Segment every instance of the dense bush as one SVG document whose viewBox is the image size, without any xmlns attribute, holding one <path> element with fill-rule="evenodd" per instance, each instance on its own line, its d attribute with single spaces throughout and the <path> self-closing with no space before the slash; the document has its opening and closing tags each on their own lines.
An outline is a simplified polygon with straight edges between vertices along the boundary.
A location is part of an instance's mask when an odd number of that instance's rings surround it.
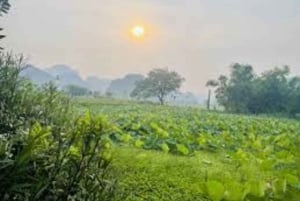
<svg viewBox="0 0 300 201">
<path fill-rule="evenodd" d="M 223 75 L 220 76 L 217 81 L 211 81 L 207 83 L 214 83 L 210 86 L 216 87 L 216 97 L 219 104 L 225 108 L 228 112 L 243 113 L 266 114 L 287 114 L 294 117 L 300 113 L 300 77 L 290 75 L 290 69 L 286 66 L 282 68 L 275 68 L 265 72 L 260 75 L 255 74 L 252 66 L 248 65 L 243 65 L 236 63 L 231 68 L 230 76 L 227 77 Z"/>
<path fill-rule="evenodd" d="M 109 128 L 108 122 L 103 117 L 95 118 L 89 114 L 73 119 L 72 107 L 69 103 L 69 99 L 62 93 L 57 90 L 53 83 L 39 88 L 19 76 L 22 66 L 22 58 L 13 56 L 9 54 L 0 54 L 0 61 L 0 200 L 15 200 L 19 201 L 30 200 L 88 200 L 111 200 L 114 195 L 114 182 L 108 179 L 107 167 L 109 166 L 110 156 L 109 150 L 110 142 L 104 138 Z"/>
</svg>

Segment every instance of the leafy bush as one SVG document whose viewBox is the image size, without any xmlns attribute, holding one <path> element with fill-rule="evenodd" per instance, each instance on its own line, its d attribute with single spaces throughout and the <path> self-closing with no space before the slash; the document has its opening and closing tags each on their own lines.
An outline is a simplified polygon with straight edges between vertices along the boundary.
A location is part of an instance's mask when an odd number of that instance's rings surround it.
<svg viewBox="0 0 300 201">
<path fill-rule="evenodd" d="M 77 120 L 76 125 L 68 133 L 57 133 L 50 127 L 43 127 L 39 124 L 34 125 L 30 130 L 21 135 L 17 135 L 7 141 L 1 140 L 1 147 L 6 146 L 5 150 L 2 149 L 1 156 L 0 192 L 1 200 L 96 200 L 109 200 L 113 198 L 114 183 L 107 180 L 107 168 L 110 160 L 109 151 L 109 141 L 102 140 L 109 124 L 102 118 L 91 118 L 88 114 Z M 15 142 L 22 142 L 21 150 L 14 150 Z"/>
<path fill-rule="evenodd" d="M 67 124 L 71 122 L 72 114 L 72 109 L 68 98 L 63 93 L 58 91 L 54 84 L 50 83 L 40 88 L 36 87 L 29 81 L 19 76 L 22 69 L 22 62 L 23 58 L 9 54 L 0 54 L 0 134 L 8 136 L 8 135 L 12 135 L 17 133 L 19 129 L 27 129 L 37 122 L 44 126 L 53 126 L 64 129 Z"/>
<path fill-rule="evenodd" d="M 6 201 L 13 200 L 19 201 L 30 200 L 55 200 L 59 201 L 72 200 L 85 200 L 89 201 L 112 200 L 114 196 L 114 181 L 110 179 L 107 170 L 110 160 L 110 141 L 105 137 L 111 125 L 102 117 L 95 118 L 88 113 L 81 117 L 74 119 L 69 99 L 63 93 L 58 91 L 53 83 L 39 88 L 19 76 L 22 66 L 22 58 L 13 56 L 9 54 L 0 54 L 0 60 L 0 200 Z"/>
</svg>

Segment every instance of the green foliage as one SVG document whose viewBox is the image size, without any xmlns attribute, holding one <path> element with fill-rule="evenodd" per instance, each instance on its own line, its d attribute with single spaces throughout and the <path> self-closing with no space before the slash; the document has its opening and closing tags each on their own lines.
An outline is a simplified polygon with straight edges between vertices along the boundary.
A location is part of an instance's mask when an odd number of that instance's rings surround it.
<svg viewBox="0 0 300 201">
<path fill-rule="evenodd" d="M 225 189 L 222 183 L 221 183 L 217 181 L 208 181 L 206 184 L 207 193 L 209 197 L 210 197 L 212 201 L 219 201 L 223 199 L 225 191 Z"/>
<path fill-rule="evenodd" d="M 135 89 L 132 91 L 131 95 L 132 97 L 143 98 L 157 97 L 161 105 L 162 104 L 163 105 L 165 101 L 165 97 L 172 92 L 173 92 L 180 88 L 181 85 L 184 80 L 179 74 L 173 71 L 169 71 L 168 69 L 155 69 L 151 71 L 148 74 L 147 78 L 137 82 L 136 85 Z"/>
<path fill-rule="evenodd" d="M 265 72 L 261 76 L 257 76 L 254 74 L 252 66 L 237 64 L 231 65 L 231 73 L 229 78 L 221 75 L 217 82 L 216 97 L 220 105 L 222 105 L 227 111 L 239 113 L 252 113 L 259 114 L 257 113 L 287 114 L 295 116 L 298 113 L 300 113 L 300 77 L 290 77 L 290 71 L 288 67 L 278 68 Z"/>
<path fill-rule="evenodd" d="M 126 102 L 115 104 L 111 102 L 98 102 L 94 100 L 88 103 L 81 102 L 76 106 L 80 107 L 88 105 L 93 112 L 105 114 L 113 123 L 109 138 L 118 146 L 131 147 L 115 155 L 117 162 L 112 166 L 126 175 L 120 178 L 121 186 L 120 193 L 131 194 L 130 200 L 214 200 L 231 201 L 240 200 L 251 201 L 272 200 L 276 201 L 285 200 L 297 201 L 300 194 L 299 182 L 300 172 L 300 137 L 300 126 L 298 121 L 294 120 L 212 113 L 202 111 L 196 108 L 186 108 L 138 104 Z M 156 150 L 159 152 L 141 152 L 138 156 L 132 147 L 148 150 Z M 220 192 L 212 190 L 215 182 Z M 173 195 L 174 191 L 181 192 L 183 196 Z M 189 181 L 182 183 L 178 180 Z"/>
<path fill-rule="evenodd" d="M 246 188 L 248 188 L 249 192 L 250 195 L 260 198 L 265 196 L 266 187 L 266 183 L 262 181 L 250 181 L 247 186 Z"/>
<path fill-rule="evenodd" d="M 164 142 L 161 146 L 161 148 L 163 152 L 168 153 L 170 151 L 169 146 L 165 143 Z"/>
<path fill-rule="evenodd" d="M 90 94 L 90 92 L 87 88 L 79 86 L 73 85 L 68 85 L 67 87 L 66 85 L 65 91 L 72 96 L 86 96 Z"/>
<path fill-rule="evenodd" d="M 18 76 L 21 69 L 22 61 L 22 57 L 14 57 L 13 55 L 1 53 L 0 58 L 0 87 L 1 85 L 0 92 L 0 134 L 7 134 L 14 133 L 20 123 L 22 116 L 22 107 L 21 102 L 23 102 L 22 98 L 25 91 L 23 86 L 21 86 L 21 81 Z"/>
<path fill-rule="evenodd" d="M 110 142 L 104 139 L 109 125 L 102 117 L 94 118 L 87 114 L 77 120 L 75 127 L 64 133 L 59 133 L 50 127 L 43 127 L 39 124 L 35 124 L 29 131 L 24 133 L 22 136 L 16 135 L 5 143 L 6 147 L 5 153 L 1 153 L 0 196 L 1 200 L 105 200 L 113 199 L 114 183 L 109 181 L 106 169 L 109 164 L 110 157 L 107 157 L 110 151 L 105 144 Z M 22 143 L 18 154 L 13 154 L 15 151 L 15 142 Z"/>
<path fill-rule="evenodd" d="M 0 134 L 5 135 L 14 135 L 21 129 L 28 129 L 37 122 L 44 126 L 54 126 L 58 129 L 65 128 L 62 126 L 66 121 L 68 119 L 72 119 L 72 113 L 69 105 L 69 101 L 64 94 L 58 91 L 52 83 L 47 84 L 40 88 L 38 88 L 28 81 L 20 77 L 19 74 L 22 69 L 22 57 L 14 56 L 10 54 L 1 54 L 0 57 Z"/>
<path fill-rule="evenodd" d="M 170 155 L 171 154 L 163 154 L 153 151 L 145 151 L 141 149 L 126 148 L 117 146 L 119 147 L 114 147 L 113 155 L 113 159 L 110 170 L 118 177 L 119 181 L 117 188 L 118 200 L 127 201 L 139 201 L 143 200 L 160 201 L 175 201 L 179 200 L 188 201 L 209 201 L 210 199 L 203 195 L 203 189 L 204 183 L 202 179 L 203 177 L 204 166 L 202 165 L 201 160 L 195 160 L 194 158 Z"/>
<path fill-rule="evenodd" d="M 9 0 L 0 0 L 0 17 L 4 15 L 2 14 L 7 14 L 11 6 L 9 2 Z M 0 34 L 0 40 L 6 37 L 5 36 L 5 35 Z M 0 28 L 0 31 L 4 30 L 2 29 L 4 28 Z M 1 50 L 4 48 L 0 47 L 0 51 Z"/>
<path fill-rule="evenodd" d="M 188 149 L 185 145 L 181 144 L 177 144 L 176 147 L 177 147 L 177 151 L 182 154 L 184 155 L 188 155 L 189 154 L 189 150 Z"/>
<path fill-rule="evenodd" d="M 7 201 L 14 200 L 18 201 L 29 200 L 85 200 L 89 201 L 112 200 L 114 196 L 114 183 L 107 171 L 111 159 L 110 146 L 110 141 L 107 136 L 111 127 L 107 120 L 101 116 L 96 118 L 88 113 L 81 117 L 75 118 L 69 99 L 51 83 L 39 88 L 19 76 L 22 66 L 22 59 L 8 54 L 0 54 L 0 61 L 0 171 L 0 200 Z"/>
</svg>

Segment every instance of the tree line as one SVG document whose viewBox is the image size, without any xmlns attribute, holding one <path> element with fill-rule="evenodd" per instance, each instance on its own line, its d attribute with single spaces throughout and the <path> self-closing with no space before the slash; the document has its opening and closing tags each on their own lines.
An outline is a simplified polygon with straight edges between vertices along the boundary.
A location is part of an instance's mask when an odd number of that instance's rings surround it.
<svg viewBox="0 0 300 201">
<path fill-rule="evenodd" d="M 286 114 L 294 116 L 300 112 L 300 77 L 291 75 L 289 66 L 275 67 L 274 69 L 266 71 L 259 75 L 256 74 L 252 66 L 235 63 L 230 68 L 230 76 L 220 75 L 217 80 L 209 80 L 206 85 L 211 89 L 215 89 L 215 93 L 218 104 L 222 106 L 225 110 L 225 111 L 237 113 L 268 114 Z"/>
</svg>

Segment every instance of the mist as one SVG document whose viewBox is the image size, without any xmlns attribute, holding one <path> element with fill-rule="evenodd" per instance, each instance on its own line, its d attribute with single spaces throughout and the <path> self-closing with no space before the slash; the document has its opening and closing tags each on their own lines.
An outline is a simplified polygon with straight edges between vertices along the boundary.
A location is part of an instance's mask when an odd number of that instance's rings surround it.
<svg viewBox="0 0 300 201">
<path fill-rule="evenodd" d="M 29 62 L 41 68 L 45 68 L 57 64 L 66 64 L 78 71 L 84 77 L 93 75 L 104 78 L 115 78 L 124 76 L 129 73 L 137 73 L 146 74 L 150 69 L 166 67 L 179 73 L 186 79 L 182 90 L 197 93 L 206 93 L 205 83 L 210 79 L 215 77 L 222 73 L 228 73 L 230 65 L 234 62 L 253 65 L 256 72 L 261 72 L 276 66 L 289 65 L 293 74 L 300 74 L 300 39 L 300 2 L 296 0 L 255 0 L 251 1 L 231 0 L 222 1 L 194 0 L 187 1 L 177 0 L 170 1 L 122 0 L 89 0 L 84 2 L 77 0 L 54 0 L 50 1 L 30 0 L 20 0 L 14 2 L 11 11 L 3 20 L 6 37 L 3 43 L 6 49 L 19 53 L 23 53 Z M 141 23 L 148 27 L 148 36 L 142 41 L 133 41 L 128 36 L 128 30 L 136 23 Z"/>
</svg>

